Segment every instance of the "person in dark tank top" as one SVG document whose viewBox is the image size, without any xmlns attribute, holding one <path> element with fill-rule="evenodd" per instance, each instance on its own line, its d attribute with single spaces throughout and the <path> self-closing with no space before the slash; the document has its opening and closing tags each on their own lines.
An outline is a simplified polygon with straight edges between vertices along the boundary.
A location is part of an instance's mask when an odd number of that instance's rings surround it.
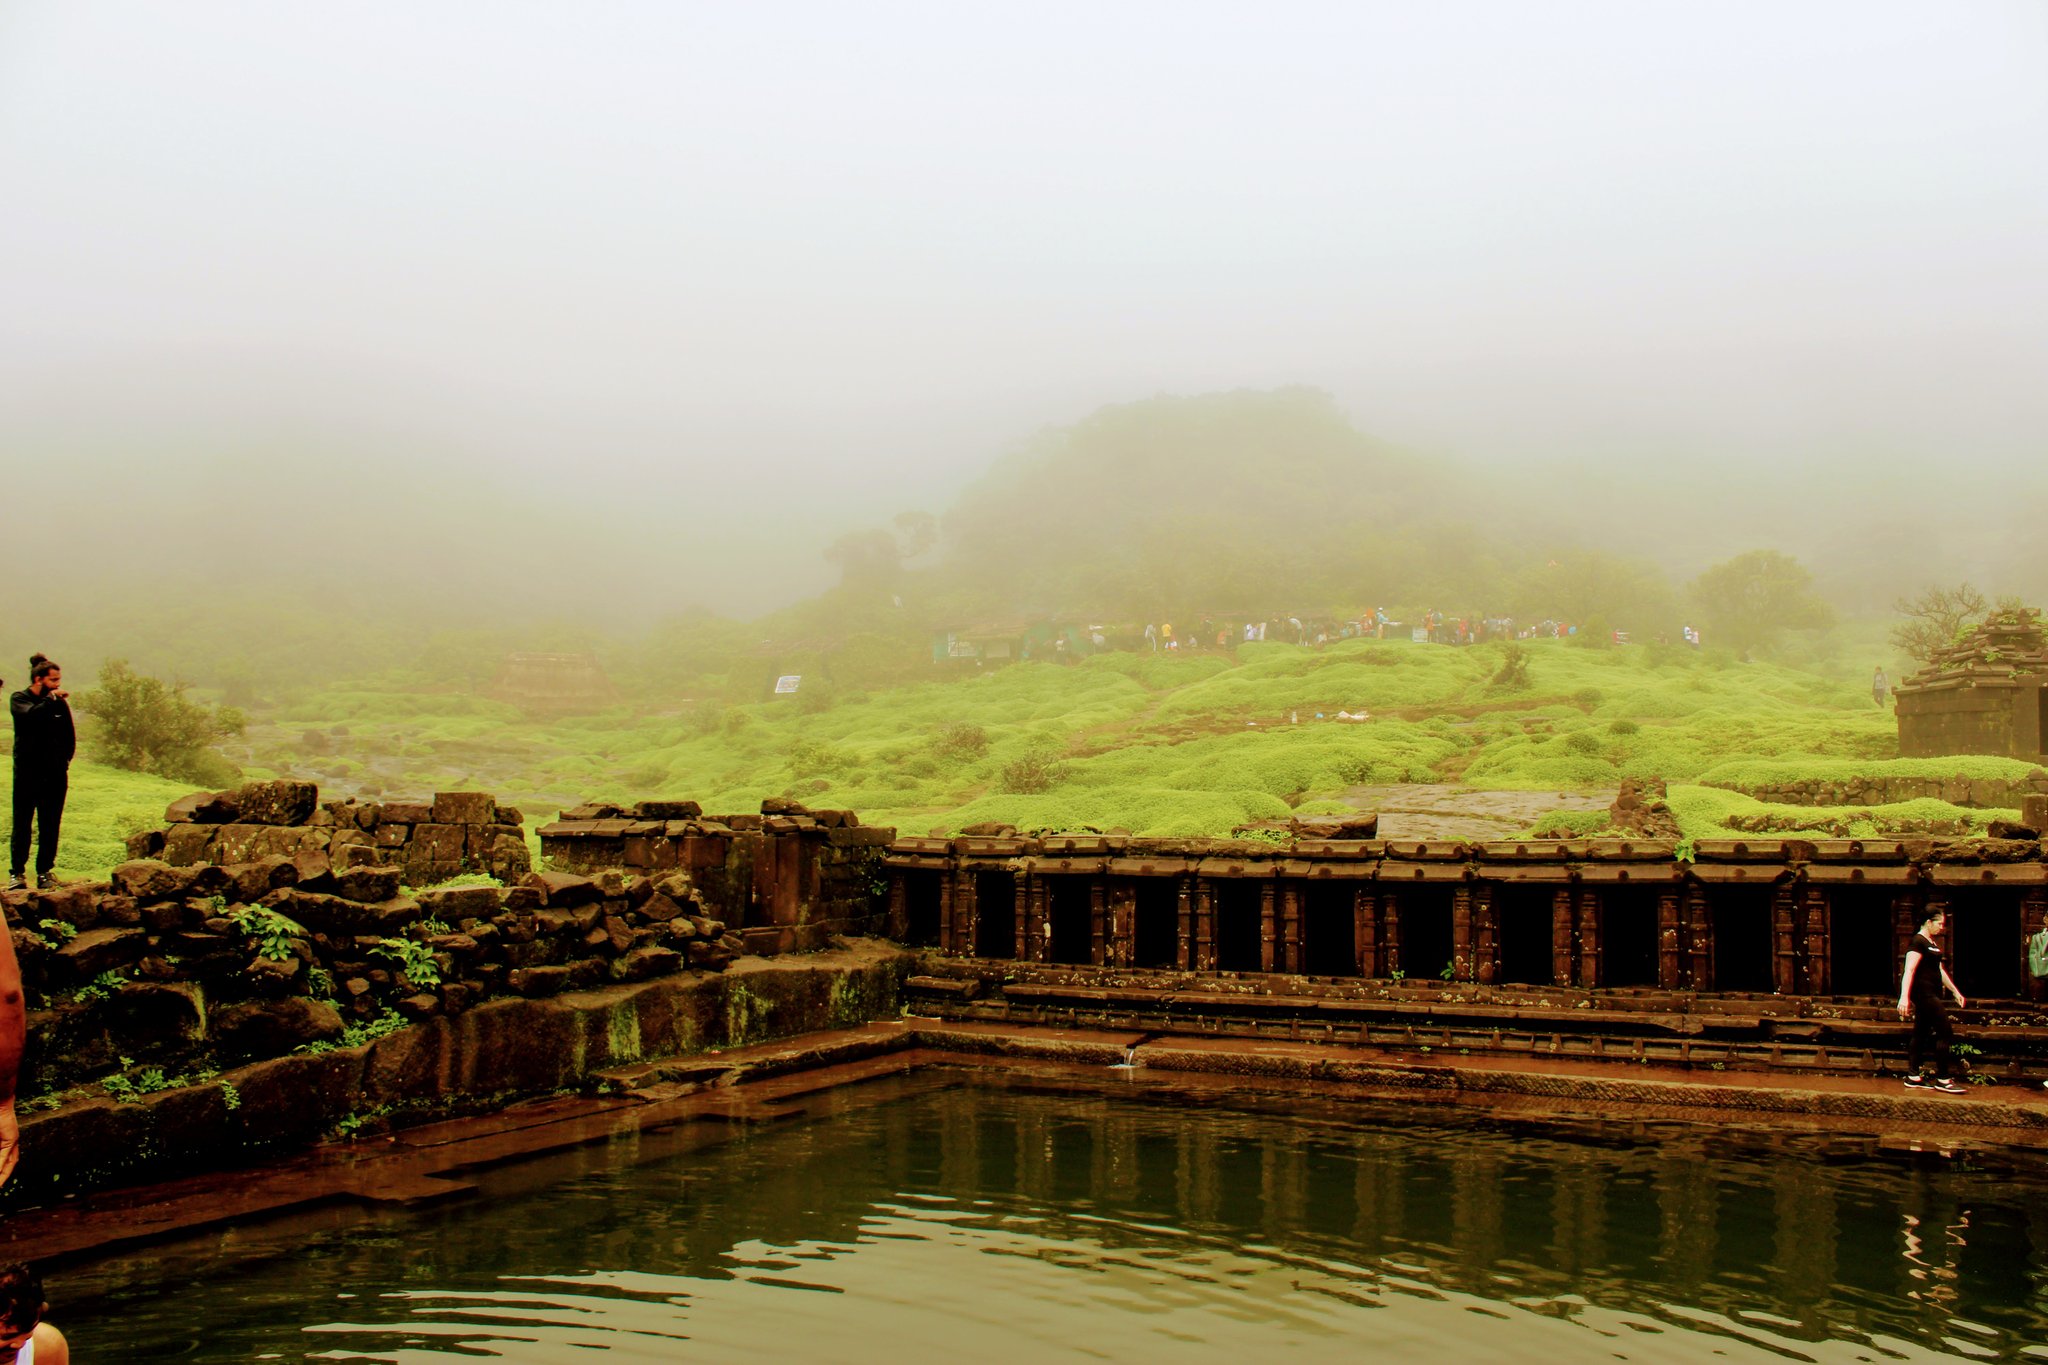
<svg viewBox="0 0 2048 1365">
<path fill-rule="evenodd" d="M 1948 1093 L 1961 1093 L 1965 1088 L 1953 1075 L 1953 1029 L 1943 992 L 1952 997 L 1958 1010 L 1967 1005 L 1947 969 L 1940 941 L 1945 925 L 1945 914 L 1937 908 L 1926 912 L 1905 956 L 1898 1007 L 1901 1019 L 1912 1019 L 1913 1029 L 1908 1057 L 1910 1070 L 1904 1082 L 1907 1087 L 1936 1089 Z M 1930 1059 L 1934 1068 L 1931 1077 L 1926 1068 Z"/>
</svg>

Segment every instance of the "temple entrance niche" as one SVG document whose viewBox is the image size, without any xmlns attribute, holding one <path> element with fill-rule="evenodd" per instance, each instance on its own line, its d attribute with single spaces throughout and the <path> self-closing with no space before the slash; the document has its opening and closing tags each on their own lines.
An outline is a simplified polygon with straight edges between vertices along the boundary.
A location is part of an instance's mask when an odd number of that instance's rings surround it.
<svg viewBox="0 0 2048 1365">
<path fill-rule="evenodd" d="M 920 947 L 938 946 L 941 934 L 943 874 L 937 870 L 911 869 L 903 874 L 906 916 L 905 941 L 909 946 Z"/>
<path fill-rule="evenodd" d="M 1148 877 L 1136 880 L 1133 934 L 1133 967 L 1174 970 L 1180 966 L 1180 901 L 1177 878 Z"/>
<path fill-rule="evenodd" d="M 1446 979 L 1453 960 L 1453 926 L 1455 889 L 1449 885 L 1403 885 L 1393 895 L 1398 941 L 1398 960 L 1395 966 L 1407 979 Z"/>
<path fill-rule="evenodd" d="M 1085 965 L 1092 962 L 1093 948 L 1091 888 L 1089 878 L 1078 876 L 1050 876 L 1046 879 L 1047 915 L 1049 926 L 1049 957 L 1052 962 L 1073 965 Z"/>
<path fill-rule="evenodd" d="M 1554 985 L 1553 928 L 1555 903 L 1559 888 L 1547 883 L 1503 881 L 1493 887 L 1499 966 L 1496 981 L 1509 984 Z"/>
<path fill-rule="evenodd" d="M 1303 970 L 1308 974 L 1326 976 L 1356 976 L 1360 974 L 1355 910 L 1356 886 L 1347 882 L 1313 881 L 1304 884 L 1302 898 Z"/>
<path fill-rule="evenodd" d="M 1956 987 L 1973 1003 L 1979 998 L 2024 998 L 2024 946 L 2021 924 L 2021 891 L 2011 886 L 1970 887 L 1967 897 L 1948 902 L 1944 948 Z"/>
<path fill-rule="evenodd" d="M 1008 871 L 985 871 L 975 874 L 976 910 L 973 951 L 976 956 L 1009 959 L 1016 956 L 1016 877 Z"/>
<path fill-rule="evenodd" d="M 1713 935 L 1713 979 L 1711 989 L 1723 992 L 1771 993 L 1775 988 L 1772 908 L 1776 890 L 1770 885 L 1743 886 L 1722 884 L 1708 888 L 1707 897 Z"/>
<path fill-rule="evenodd" d="M 1222 878 L 1213 882 L 1216 967 L 1218 971 L 1255 972 L 1262 970 L 1263 918 L 1261 883 L 1246 879 Z"/>
<path fill-rule="evenodd" d="M 1894 950 L 1894 895 L 1890 888 L 1878 886 L 1836 887 L 1828 889 L 1831 994 L 1896 998 L 1901 963 Z"/>
<path fill-rule="evenodd" d="M 1659 892 L 1654 886 L 1611 886 L 1600 888 L 1598 905 L 1601 957 L 1601 985 L 1608 987 L 1653 987 L 1659 984 Z"/>
</svg>

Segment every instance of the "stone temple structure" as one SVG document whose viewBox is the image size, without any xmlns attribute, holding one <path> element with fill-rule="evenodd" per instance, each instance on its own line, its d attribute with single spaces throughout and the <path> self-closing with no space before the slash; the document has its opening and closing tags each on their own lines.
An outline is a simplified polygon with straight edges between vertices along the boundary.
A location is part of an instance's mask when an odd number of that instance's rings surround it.
<svg viewBox="0 0 2048 1365">
<path fill-rule="evenodd" d="M 602 670 L 595 656 L 585 653 L 516 652 L 508 655 L 486 694 L 534 713 L 563 714 L 597 711 L 618 701 L 616 689 Z"/>
<path fill-rule="evenodd" d="M 1937 653 L 1928 665 L 1895 689 L 1900 753 L 1902 757 L 1927 757 L 1958 754 L 2004 755 L 2034 761 L 2048 761 L 2048 648 L 2039 611 L 2021 609 L 1998 611 L 1956 644 Z"/>
</svg>

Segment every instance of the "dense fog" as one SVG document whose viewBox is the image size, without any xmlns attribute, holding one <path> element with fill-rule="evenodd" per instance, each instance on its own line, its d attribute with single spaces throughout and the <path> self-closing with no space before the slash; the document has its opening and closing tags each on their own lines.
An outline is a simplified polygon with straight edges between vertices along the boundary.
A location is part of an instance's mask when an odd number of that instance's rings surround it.
<svg viewBox="0 0 2048 1365">
<path fill-rule="evenodd" d="M 202 683 L 393 668 L 452 631 L 535 648 L 641 638 L 718 616 L 740 637 L 829 638 L 1023 614 L 1523 609 L 1532 575 L 1574 560 L 1668 629 L 1702 569 L 1756 548 L 1794 555 L 1841 617 L 1882 616 L 1897 595 L 1966 577 L 1991 595 L 2048 600 L 2048 82 L 2048 12 L 2035 4 L 674 6 L 311 7 L 205 0 L 170 7 L 108 0 L 0 9 L 0 284 L 1 660 L 36 649 L 133 660 Z"/>
</svg>

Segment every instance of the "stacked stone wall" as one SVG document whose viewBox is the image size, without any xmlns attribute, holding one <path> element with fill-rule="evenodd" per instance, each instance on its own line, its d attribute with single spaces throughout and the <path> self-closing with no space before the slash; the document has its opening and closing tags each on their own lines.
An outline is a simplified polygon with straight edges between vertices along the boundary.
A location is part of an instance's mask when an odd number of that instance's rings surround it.
<svg viewBox="0 0 2048 1365">
<path fill-rule="evenodd" d="M 154 859 L 124 863 L 103 883 L 0 895 L 21 966 L 30 1016 L 21 1092 L 30 1110 L 101 1091 L 117 1097 L 229 1066 L 339 1042 L 404 1021 L 459 1016 L 494 997 L 528 998 L 727 967 L 743 946 L 707 909 L 686 876 L 588 878 L 566 873 L 529 874 L 513 887 L 478 885 L 403 893 L 397 867 L 362 865 L 333 869 L 323 853 L 302 851 L 295 860 L 275 853 L 245 863 L 178 866 Z"/>
<path fill-rule="evenodd" d="M 1930 798 L 1973 809 L 2019 809 L 2029 796 L 2048 796 L 2048 770 L 2038 768 L 2017 780 L 1973 778 L 1958 774 L 1947 777 L 1867 776 L 1837 779 L 1807 779 L 1775 783 L 1743 784 L 1728 782 L 1705 784 L 1743 793 L 1761 801 L 1790 805 L 1867 807 Z"/>
<path fill-rule="evenodd" d="M 757 813 L 706 816 L 694 801 L 643 801 L 630 806 L 591 804 L 563 811 L 557 821 L 538 830 L 543 856 L 549 865 L 589 873 L 615 868 L 636 876 L 685 872 L 716 914 L 739 929 L 750 951 L 767 954 L 825 946 L 834 936 L 880 933 L 886 910 L 885 858 L 895 830 L 862 826 L 853 811 L 809 809 L 793 801 L 770 798 Z"/>
<path fill-rule="evenodd" d="M 138 834 L 127 843 L 131 858 L 159 858 L 174 866 L 231 865 L 271 856 L 323 855 L 338 869 L 366 866 L 399 868 L 407 884 L 424 886 L 474 872 L 511 882 L 531 870 L 520 811 L 499 804 L 486 792 L 444 792 L 422 801 L 321 801 L 313 783 L 288 780 L 252 783 L 232 792 L 195 793 L 170 805 L 165 829 Z"/>
</svg>

